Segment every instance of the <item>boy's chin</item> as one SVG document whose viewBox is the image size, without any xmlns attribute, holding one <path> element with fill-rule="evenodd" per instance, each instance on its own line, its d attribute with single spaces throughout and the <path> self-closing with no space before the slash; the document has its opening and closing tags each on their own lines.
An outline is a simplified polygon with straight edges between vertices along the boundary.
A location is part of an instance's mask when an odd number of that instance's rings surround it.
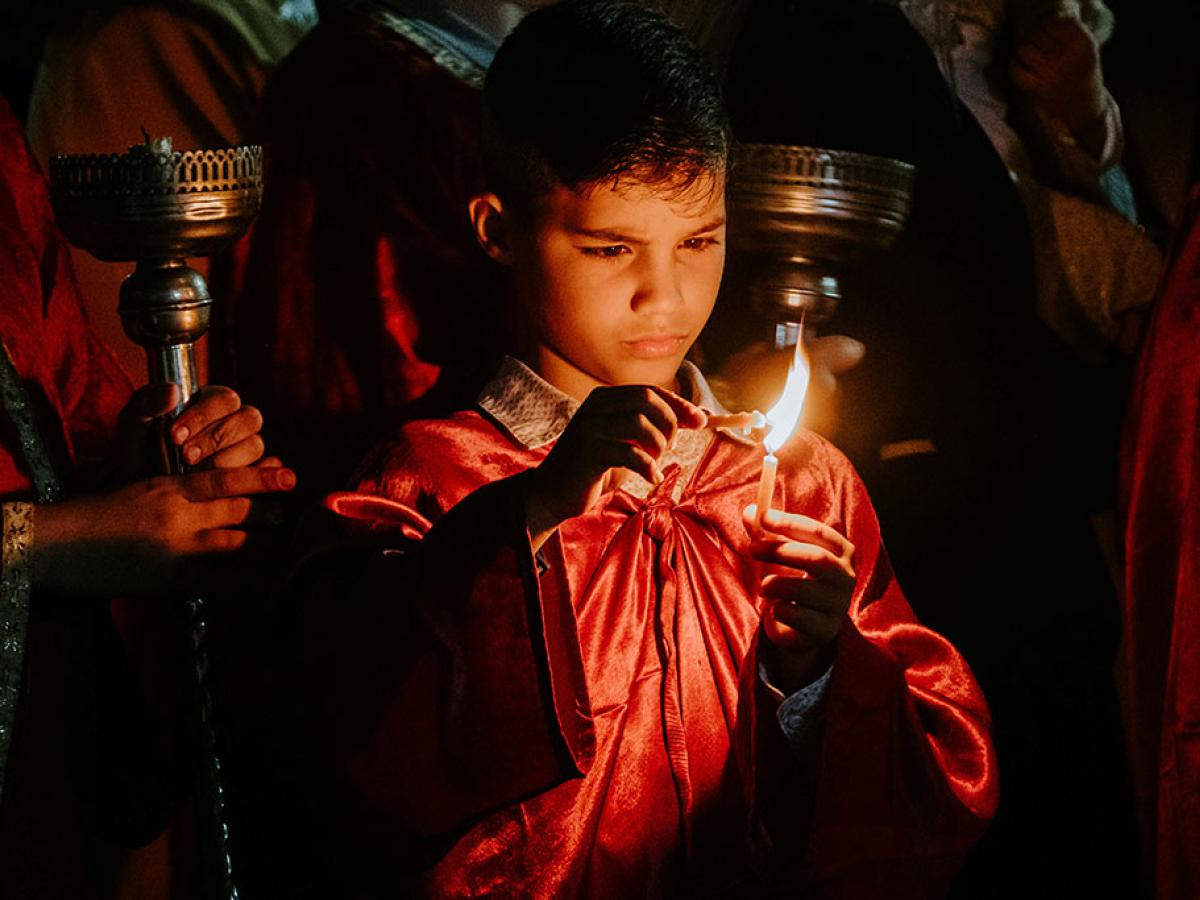
<svg viewBox="0 0 1200 900">
<path fill-rule="evenodd" d="M 650 360 L 636 359 L 623 361 L 614 373 L 613 384 L 649 384 L 674 390 L 678 372 L 683 356 L 671 356 L 673 357 Z"/>
</svg>

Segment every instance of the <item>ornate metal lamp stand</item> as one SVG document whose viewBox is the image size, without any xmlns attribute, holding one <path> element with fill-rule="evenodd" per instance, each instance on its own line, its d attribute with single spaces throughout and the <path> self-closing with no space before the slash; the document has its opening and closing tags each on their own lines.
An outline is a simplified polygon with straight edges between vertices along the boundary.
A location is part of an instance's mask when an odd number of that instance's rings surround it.
<svg viewBox="0 0 1200 900">
<path fill-rule="evenodd" d="M 194 345 L 208 330 L 212 301 L 203 277 L 185 263 L 187 258 L 211 255 L 229 246 L 247 230 L 258 211 L 261 195 L 261 147 L 173 152 L 169 139 L 161 139 L 131 148 L 127 154 L 60 156 L 51 161 L 52 196 L 57 219 L 69 239 L 103 261 L 137 261 L 136 270 L 121 284 L 119 312 L 127 335 L 146 350 L 150 381 L 178 384 L 182 409 L 198 387 Z M 205 897 L 237 898 L 228 848 L 220 765 L 212 722 L 207 677 L 205 601 L 195 598 L 189 600 L 201 750 L 195 806 Z M 176 448 L 163 440 L 163 473 L 181 473 L 186 468 Z"/>
<path fill-rule="evenodd" d="M 915 168 L 906 163 L 878 157 L 807 147 L 745 143 L 740 149 L 731 190 L 731 249 L 746 280 L 745 288 L 758 310 L 771 320 L 775 349 L 795 345 L 801 320 L 818 325 L 830 317 L 842 295 L 837 275 L 841 268 L 889 247 L 901 231 L 908 216 Z"/>
</svg>

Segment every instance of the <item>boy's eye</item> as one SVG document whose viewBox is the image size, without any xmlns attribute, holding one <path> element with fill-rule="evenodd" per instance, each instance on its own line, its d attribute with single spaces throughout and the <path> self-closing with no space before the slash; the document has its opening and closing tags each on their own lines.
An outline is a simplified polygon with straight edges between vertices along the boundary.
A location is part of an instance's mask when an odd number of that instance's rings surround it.
<svg viewBox="0 0 1200 900">
<path fill-rule="evenodd" d="M 719 242 L 715 239 L 710 237 L 697 237 L 684 240 L 681 245 L 684 249 L 696 251 L 702 251 L 714 246 Z"/>
<path fill-rule="evenodd" d="M 600 247 L 582 247 L 582 252 L 588 255 L 609 259 L 616 258 L 628 252 L 629 248 L 623 245 L 611 245 Z"/>
</svg>

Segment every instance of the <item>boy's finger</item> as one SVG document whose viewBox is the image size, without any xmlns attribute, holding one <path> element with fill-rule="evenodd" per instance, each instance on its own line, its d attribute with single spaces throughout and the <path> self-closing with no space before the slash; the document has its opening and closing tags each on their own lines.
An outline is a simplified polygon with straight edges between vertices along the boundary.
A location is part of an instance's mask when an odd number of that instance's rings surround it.
<svg viewBox="0 0 1200 900">
<path fill-rule="evenodd" d="M 762 531 L 796 541 L 816 544 L 847 560 L 853 558 L 854 546 L 852 542 L 835 529 L 825 523 L 807 516 L 768 508 L 761 522 Z M 744 510 L 743 519 L 749 530 L 756 524 L 757 507 L 753 504 Z"/>
<path fill-rule="evenodd" d="M 848 561 L 818 545 L 793 541 L 782 542 L 754 540 L 751 545 L 750 553 L 753 558 L 762 562 L 805 572 L 812 577 L 825 581 L 842 582 L 855 579 L 854 571 Z"/>
<path fill-rule="evenodd" d="M 645 389 L 636 395 L 636 408 L 640 414 L 648 417 L 659 430 L 665 439 L 667 445 L 672 444 L 679 426 L 679 419 L 675 411 L 669 403 L 657 393 L 650 389 Z"/>
<path fill-rule="evenodd" d="M 269 456 L 262 459 L 255 464 L 257 467 L 266 468 L 279 468 L 283 466 L 282 460 L 276 456 Z"/>
<path fill-rule="evenodd" d="M 183 479 L 183 494 L 195 503 L 221 498 L 287 491 L 295 486 L 295 473 L 286 468 L 265 467 L 248 467 L 235 469 L 216 469 L 190 473 L 178 477 Z"/>
<path fill-rule="evenodd" d="M 237 411 L 241 406 L 241 400 L 237 393 L 230 388 L 218 385 L 209 385 L 198 391 L 193 397 L 186 408 L 177 418 L 171 430 L 171 436 L 175 443 L 182 446 L 191 436 L 197 434 L 214 422 Z"/>
<path fill-rule="evenodd" d="M 254 406 L 245 406 L 215 420 L 197 432 L 193 431 L 183 447 L 184 458 L 189 464 L 194 465 L 225 449 L 233 447 L 246 439 L 260 432 L 263 422 L 261 413 Z"/>
<path fill-rule="evenodd" d="M 669 406 L 676 417 L 679 427 L 687 429 L 703 429 L 707 422 L 707 415 L 703 409 L 680 396 L 663 388 L 651 386 L 651 390 Z"/>
<path fill-rule="evenodd" d="M 611 430 L 603 436 L 617 443 L 633 444 L 642 448 L 654 459 L 661 457 L 669 443 L 668 435 L 647 414 L 639 413 L 633 419 L 611 423 Z"/>
<path fill-rule="evenodd" d="M 649 386 L 635 385 L 617 388 L 609 395 L 612 405 L 609 409 L 619 421 L 628 421 L 630 416 L 645 417 L 660 431 L 668 445 L 672 442 L 678 426 L 678 418 L 671 406 Z"/>
<path fill-rule="evenodd" d="M 657 484 L 662 481 L 663 477 L 653 457 L 640 447 L 632 444 L 623 444 L 617 452 L 611 468 L 626 468 L 636 473 L 652 484 Z"/>
</svg>

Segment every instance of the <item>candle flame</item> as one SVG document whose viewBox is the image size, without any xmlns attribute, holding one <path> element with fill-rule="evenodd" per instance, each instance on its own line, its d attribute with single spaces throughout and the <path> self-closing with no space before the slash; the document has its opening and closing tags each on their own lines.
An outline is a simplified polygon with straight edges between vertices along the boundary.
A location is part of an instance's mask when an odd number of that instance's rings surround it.
<svg viewBox="0 0 1200 900">
<path fill-rule="evenodd" d="M 803 344 L 803 328 L 801 328 L 783 392 L 777 401 L 765 415 L 772 428 L 763 439 L 768 453 L 774 454 L 786 443 L 794 431 L 800 418 L 810 378 L 810 366 Z"/>
</svg>

